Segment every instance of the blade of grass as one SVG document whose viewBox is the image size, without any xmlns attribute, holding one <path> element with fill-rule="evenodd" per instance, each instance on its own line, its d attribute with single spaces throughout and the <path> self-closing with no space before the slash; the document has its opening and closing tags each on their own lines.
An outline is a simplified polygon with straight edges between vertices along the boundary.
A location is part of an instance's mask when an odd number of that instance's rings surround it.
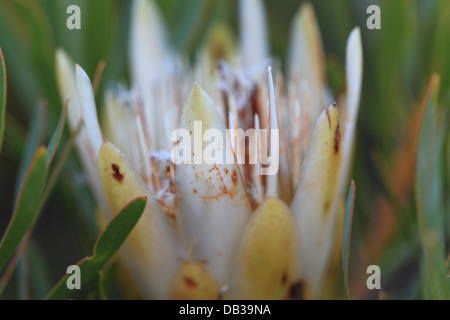
<svg viewBox="0 0 450 320">
<path fill-rule="evenodd" d="M 67 99 L 60 118 L 56 129 L 51 139 L 48 147 L 47 160 L 47 166 L 50 166 L 60 142 L 64 127 L 67 111 L 69 100 Z"/>
<path fill-rule="evenodd" d="M 66 161 L 71 150 L 73 146 L 77 136 L 82 126 L 82 122 L 80 122 L 76 129 L 72 133 L 53 169 L 50 173 L 44 190 L 42 194 L 37 212 L 37 217 L 41 213 L 52 190 L 55 184 L 63 166 Z M 18 263 L 28 244 L 28 242 L 31 236 L 31 229 L 29 229 L 24 237 L 10 262 L 5 270 L 5 271 L 0 279 L 0 296 L 8 283 Z M 54 132 L 54 137 L 57 136 L 58 129 Z M 55 151 L 56 151 L 58 144 L 54 146 Z M 59 129 L 62 131 L 62 128 Z M 47 158 L 48 160 L 48 153 Z M 67 101 L 66 104 L 67 107 Z"/>
<path fill-rule="evenodd" d="M 47 293 L 51 288 L 51 279 L 48 266 L 42 251 L 36 242 L 31 239 L 28 248 L 29 260 L 31 272 L 30 280 L 32 299 L 43 299 Z"/>
<path fill-rule="evenodd" d="M 3 142 L 5 126 L 5 119 L 6 97 L 6 92 L 7 94 L 6 85 L 7 85 L 6 70 L 5 63 L 3 55 L 1 48 L 0 49 L 0 153 L 1 151 Z"/>
<path fill-rule="evenodd" d="M 419 143 L 415 193 L 417 206 L 417 217 L 420 233 L 420 237 L 423 250 L 422 259 L 422 285 L 426 299 L 450 299 L 450 287 L 445 277 L 447 273 L 445 265 L 445 226 L 444 205 L 445 199 L 443 178 L 445 174 L 442 170 L 442 161 L 444 157 L 445 138 L 446 134 L 444 121 L 445 117 L 440 114 L 437 105 L 440 81 L 436 74 L 431 78 L 432 94 L 428 99 L 426 112 L 423 120 Z"/>
<path fill-rule="evenodd" d="M 45 147 L 40 147 L 36 152 L 20 189 L 14 212 L 4 236 L 0 244 L 0 272 L 2 271 L 11 256 L 23 238 L 29 228 L 32 227 L 37 217 L 38 209 L 42 193 L 44 189 L 45 181 L 47 174 L 47 167 L 46 163 L 47 151 Z"/>
<path fill-rule="evenodd" d="M 139 220 L 145 208 L 147 201 L 146 197 L 139 197 L 131 202 L 126 206 L 113 218 L 105 229 L 98 238 L 93 250 L 93 255 L 82 260 L 76 264 L 80 267 L 81 275 L 80 283 L 82 287 L 87 283 L 94 279 L 111 257 L 115 254 Z M 46 299 L 53 300 L 55 299 L 60 300 L 70 298 L 74 291 L 69 289 L 66 284 L 67 279 L 70 275 L 66 274 L 47 295 Z"/>
<path fill-rule="evenodd" d="M 197 0 L 193 1 L 187 2 L 183 16 L 176 34 L 174 43 L 176 48 L 188 52 L 192 49 L 195 44 L 199 39 L 202 32 L 204 32 L 205 27 L 208 23 L 215 4 L 215 2 L 211 0 Z"/>
<path fill-rule="evenodd" d="M 4 141 L 5 141 L 4 147 L 4 151 L 9 158 L 16 162 L 20 161 L 22 155 L 23 155 L 25 147 L 27 134 L 25 127 L 23 127 L 7 110 L 5 113 Z"/>
<path fill-rule="evenodd" d="M 353 219 L 355 200 L 355 194 L 356 190 L 355 183 L 352 179 L 348 195 L 346 207 L 345 212 L 343 230 L 342 253 L 342 257 L 344 278 L 344 282 L 346 298 L 348 299 L 350 298 L 349 293 L 348 272 L 349 264 L 349 255 L 351 239 L 351 232 Z"/>
<path fill-rule="evenodd" d="M 24 153 L 20 161 L 18 174 L 16 179 L 15 200 L 17 200 L 18 192 L 22 186 L 25 175 L 29 167 L 34 155 L 40 144 L 42 136 L 44 125 L 46 118 L 46 102 L 43 100 L 41 100 L 38 105 L 35 111 L 27 137 Z"/>
<path fill-rule="evenodd" d="M 21 18 L 18 13 L 13 1 L 0 1 L 0 43 L 9 45 L 2 47 L 4 56 L 8 62 L 8 73 L 9 77 L 8 82 L 10 87 L 15 87 L 17 91 L 21 93 L 19 97 L 26 111 L 30 111 L 34 105 L 34 102 L 38 99 L 40 83 L 38 82 L 29 57 L 29 50 L 24 49 L 28 41 L 26 34 L 26 30 L 21 22 Z"/>
<path fill-rule="evenodd" d="M 95 74 L 93 79 L 92 86 L 95 95 L 97 93 L 97 89 L 98 89 L 103 72 L 106 66 L 106 62 L 102 60 L 98 63 Z"/>
<path fill-rule="evenodd" d="M 55 47 L 54 34 L 47 14 L 44 10 L 40 1 L 15 0 L 14 5 L 25 29 L 26 41 L 26 45 L 23 50 L 27 53 L 33 72 L 37 77 L 41 95 L 46 97 L 50 111 L 48 115 L 50 124 L 56 123 L 57 119 L 57 112 L 59 112 L 59 97 L 56 88 L 55 72 L 54 67 L 54 55 Z"/>
<path fill-rule="evenodd" d="M 46 186 L 42 195 L 39 210 L 40 211 L 42 210 L 53 188 L 66 161 L 80 131 L 82 126 L 82 122 L 80 122 L 76 128 L 72 133 L 55 165 L 53 169 L 50 173 Z"/>
<path fill-rule="evenodd" d="M 450 265 L 449 264 L 450 258 L 450 254 L 449 254 L 447 259 L 446 266 L 449 272 L 449 275 L 448 273 L 447 277 L 450 277 Z"/>
</svg>

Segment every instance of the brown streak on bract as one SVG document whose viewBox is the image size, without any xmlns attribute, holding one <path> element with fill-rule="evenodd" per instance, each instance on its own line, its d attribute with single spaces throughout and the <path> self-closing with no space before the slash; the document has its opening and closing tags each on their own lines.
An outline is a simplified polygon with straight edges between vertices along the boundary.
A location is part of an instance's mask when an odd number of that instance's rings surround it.
<svg viewBox="0 0 450 320">
<path fill-rule="evenodd" d="M 328 119 L 329 128 L 331 131 L 331 119 L 329 113 L 329 108 L 327 108 L 326 111 L 326 115 Z"/>
<path fill-rule="evenodd" d="M 336 155 L 339 151 L 339 147 L 341 136 L 340 127 L 339 123 L 336 128 L 334 140 L 334 151 Z"/>
</svg>

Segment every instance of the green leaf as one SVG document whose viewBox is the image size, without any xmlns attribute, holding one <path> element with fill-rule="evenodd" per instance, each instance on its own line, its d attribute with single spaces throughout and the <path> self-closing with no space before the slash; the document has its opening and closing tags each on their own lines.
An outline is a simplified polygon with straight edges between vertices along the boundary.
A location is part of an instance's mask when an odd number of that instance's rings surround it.
<svg viewBox="0 0 450 320">
<path fill-rule="evenodd" d="M 108 300 L 108 296 L 110 296 L 110 293 L 114 284 L 116 273 L 118 267 L 118 263 L 113 263 L 105 268 L 105 270 L 102 270 L 99 275 L 99 283 L 98 285 L 99 295 L 102 300 Z"/>
<path fill-rule="evenodd" d="M 64 127 L 67 111 L 69 100 L 67 99 L 60 118 L 56 129 L 51 139 L 48 147 L 47 160 L 47 166 L 50 166 L 51 163 L 58 147 L 62 134 Z"/>
<path fill-rule="evenodd" d="M 40 248 L 36 242 L 32 238 L 27 248 L 28 252 L 29 260 L 31 274 L 29 275 L 30 281 L 31 292 L 32 294 L 31 299 L 43 299 L 48 292 L 51 288 L 51 276 L 48 263 L 43 255 L 42 248 Z"/>
<path fill-rule="evenodd" d="M 421 278 L 425 299 L 450 299 L 450 283 L 447 277 L 445 243 L 445 218 L 444 211 L 445 195 L 444 181 L 445 173 L 442 165 L 444 157 L 446 130 L 445 124 L 446 116 L 441 113 L 446 109 L 438 110 L 437 105 L 437 99 L 439 90 L 439 77 L 434 75 L 430 83 L 432 93 L 427 99 L 427 108 L 423 121 L 420 135 L 416 173 L 416 189 L 417 219 L 419 227 L 421 243 L 423 248 Z"/>
<path fill-rule="evenodd" d="M 18 196 L 18 192 L 22 185 L 27 171 L 31 163 L 36 151 L 41 143 L 41 139 L 43 135 L 43 130 L 46 119 L 46 104 L 42 99 L 38 105 L 36 109 L 32 119 L 31 126 L 28 132 L 27 137 L 24 154 L 22 156 L 20 161 L 18 174 L 16 179 L 15 200 L 16 201 Z"/>
<path fill-rule="evenodd" d="M 342 253 L 342 257 L 344 278 L 344 282 L 346 298 L 349 299 L 348 269 L 349 260 L 349 256 L 351 237 L 351 232 L 353 219 L 355 199 L 355 183 L 352 179 L 348 197 L 345 212 L 343 232 Z"/>
<path fill-rule="evenodd" d="M 21 20 L 24 31 L 21 35 L 26 37 L 26 42 L 23 49 L 27 54 L 33 71 L 35 75 L 40 89 L 40 96 L 44 96 L 49 102 L 49 107 L 52 112 L 49 113 L 49 123 L 56 123 L 55 111 L 59 111 L 59 97 L 56 88 L 54 57 L 55 47 L 54 42 L 54 34 L 47 13 L 44 11 L 40 1 L 15 0 L 14 7 Z"/>
<path fill-rule="evenodd" d="M 193 49 L 194 45 L 198 42 L 202 32 L 203 32 L 210 19 L 212 10 L 214 9 L 215 2 L 211 0 L 194 0 L 196 1 L 185 2 L 185 5 L 182 17 L 178 25 L 174 42 L 177 49 L 183 49 L 188 52 Z"/>
<path fill-rule="evenodd" d="M 8 63 L 9 86 L 16 88 L 15 92 L 20 92 L 19 98 L 26 108 L 25 110 L 31 110 L 34 103 L 39 97 L 39 83 L 33 69 L 29 56 L 29 50 L 25 49 L 28 42 L 25 35 L 26 32 L 24 27 L 21 23 L 21 18 L 16 9 L 13 1 L 0 1 L 0 41 L 3 45 L 2 49 Z M 4 44 L 8 44 L 6 47 Z"/>
<path fill-rule="evenodd" d="M 131 202 L 114 217 L 103 232 L 98 238 L 91 257 L 87 257 L 76 264 L 80 267 L 81 275 L 81 286 L 93 280 L 98 274 L 111 257 L 115 254 L 137 223 L 145 208 L 147 201 L 147 197 L 139 197 Z M 66 274 L 58 283 L 47 296 L 46 299 L 55 300 L 68 299 L 75 291 L 68 289 L 66 283 L 67 279 L 70 275 Z"/>
<path fill-rule="evenodd" d="M 1 48 L 0 49 L 0 152 L 1 152 L 4 134 L 5 117 L 6 97 L 7 90 L 6 89 L 7 80 L 6 75 L 6 69 L 3 54 Z"/>
<path fill-rule="evenodd" d="M 4 236 L 0 244 L 0 273 L 28 230 L 32 227 L 36 220 L 41 196 L 43 191 L 47 174 L 47 152 L 45 147 L 40 147 L 36 152 L 20 189 L 14 212 Z"/>
<path fill-rule="evenodd" d="M 41 195 L 39 205 L 37 211 L 37 217 L 41 213 L 52 190 L 71 149 L 81 128 L 81 122 L 71 135 L 53 169 L 48 176 L 47 183 Z M 31 233 L 31 228 L 24 237 L 9 264 L 7 268 L 0 279 L 0 297 L 8 282 L 13 270 L 14 270 L 28 244 Z M 60 138 L 54 138 L 58 136 L 58 129 L 51 140 L 56 142 L 55 143 L 51 142 L 49 148 L 56 150 L 58 143 L 56 141 Z M 64 120 L 67 106 L 66 102 L 66 107 L 61 118 L 62 122 Z M 49 170 L 49 156 L 47 151 L 47 167 Z M 36 286 L 42 291 L 44 290 L 42 286 Z M 49 290 L 48 288 L 42 296 L 43 297 Z M 63 128 L 61 127 L 61 133 Z"/>
</svg>

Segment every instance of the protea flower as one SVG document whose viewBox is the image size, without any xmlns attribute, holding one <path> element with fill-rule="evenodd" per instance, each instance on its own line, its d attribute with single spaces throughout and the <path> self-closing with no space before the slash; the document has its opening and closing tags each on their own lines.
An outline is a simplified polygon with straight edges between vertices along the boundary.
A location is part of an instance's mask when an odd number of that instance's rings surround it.
<svg viewBox="0 0 450 320">
<path fill-rule="evenodd" d="M 101 221 L 108 221 L 111 215 L 137 196 L 146 195 L 149 200 L 143 216 L 121 249 L 119 259 L 134 297 L 147 298 L 217 299 L 221 298 L 244 299 L 319 298 L 332 251 L 337 248 L 339 223 L 342 219 L 344 194 L 349 182 L 349 172 L 362 77 L 362 55 L 359 29 L 355 28 L 349 36 L 347 48 L 347 92 L 335 104 L 326 84 L 323 53 L 318 28 L 312 8 L 308 5 L 301 8 L 294 22 L 287 78 L 275 67 L 273 80 L 266 36 L 266 25 L 262 3 L 257 0 L 240 0 L 241 40 L 236 50 L 230 33 L 222 24 L 212 30 L 205 45 L 198 52 L 197 64 L 192 68 L 168 47 L 162 21 L 154 4 L 150 1 L 138 0 L 133 3 L 130 50 L 132 85 L 130 91 L 120 86 L 104 93 L 103 131 L 99 125 L 90 79 L 79 65 L 74 68 L 70 59 L 61 49 L 57 53 L 57 68 L 62 99 L 70 98 L 69 117 L 71 128 L 75 129 L 80 122 L 84 123 L 78 138 L 77 146 L 90 185 L 98 202 Z M 191 132 L 194 141 L 199 141 L 202 152 L 210 146 L 194 130 L 195 121 L 201 121 L 203 130 L 216 129 L 229 139 L 226 129 L 272 129 L 279 130 L 279 136 L 267 135 L 268 144 L 250 143 L 245 146 L 245 163 L 203 163 L 175 164 L 171 152 L 177 145 L 177 130 L 183 128 Z M 264 165 L 247 163 L 250 155 L 268 151 L 275 144 L 279 138 L 279 169 L 276 174 L 260 175 Z M 237 155 L 237 150 L 228 144 L 218 145 L 212 151 Z"/>
</svg>

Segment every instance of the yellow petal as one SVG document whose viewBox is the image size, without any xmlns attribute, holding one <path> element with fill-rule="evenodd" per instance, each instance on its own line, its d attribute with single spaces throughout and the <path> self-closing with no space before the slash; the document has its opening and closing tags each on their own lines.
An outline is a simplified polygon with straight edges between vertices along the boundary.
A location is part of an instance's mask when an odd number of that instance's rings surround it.
<svg viewBox="0 0 450 320">
<path fill-rule="evenodd" d="M 229 62 L 233 59 L 235 52 L 235 42 L 232 31 L 229 26 L 225 23 L 221 22 L 222 23 L 216 23 L 208 34 L 206 39 L 205 50 L 204 54 L 208 57 L 208 61 L 207 65 L 209 66 L 210 76 L 217 70 L 217 61 L 222 60 Z"/>
<path fill-rule="evenodd" d="M 200 262 L 187 262 L 182 265 L 175 275 L 171 289 L 169 298 L 175 300 L 215 300 L 219 298 L 220 293 L 220 289 L 217 283 L 211 276 L 204 264 Z"/>
<path fill-rule="evenodd" d="M 165 215 L 160 209 L 158 204 L 151 195 L 145 184 L 122 153 L 109 142 L 104 142 L 100 150 L 99 159 L 99 168 L 100 178 L 111 213 L 117 212 L 131 200 L 139 196 L 148 196 L 147 206 L 141 218 L 120 250 L 123 261 L 129 269 L 134 278 L 143 298 L 167 299 L 170 281 L 177 267 L 177 261 L 178 246 L 176 233 Z"/>
<path fill-rule="evenodd" d="M 235 299 L 280 299 L 288 295 L 290 286 L 294 277 L 296 257 L 294 227 L 294 223 L 292 215 L 288 207 L 280 200 L 273 198 L 268 198 L 254 213 L 247 227 L 238 253 L 236 270 L 235 287 L 232 291 Z"/>
<path fill-rule="evenodd" d="M 291 207 L 299 231 L 300 245 L 298 272 L 301 276 L 306 278 L 311 285 L 311 289 L 316 296 L 319 292 L 322 278 L 327 266 L 331 248 L 334 240 L 337 211 L 331 211 L 335 206 L 337 187 L 337 179 L 341 158 L 339 116 L 336 105 L 331 105 L 319 118 L 312 139 L 303 164 L 299 183 Z"/>
</svg>

